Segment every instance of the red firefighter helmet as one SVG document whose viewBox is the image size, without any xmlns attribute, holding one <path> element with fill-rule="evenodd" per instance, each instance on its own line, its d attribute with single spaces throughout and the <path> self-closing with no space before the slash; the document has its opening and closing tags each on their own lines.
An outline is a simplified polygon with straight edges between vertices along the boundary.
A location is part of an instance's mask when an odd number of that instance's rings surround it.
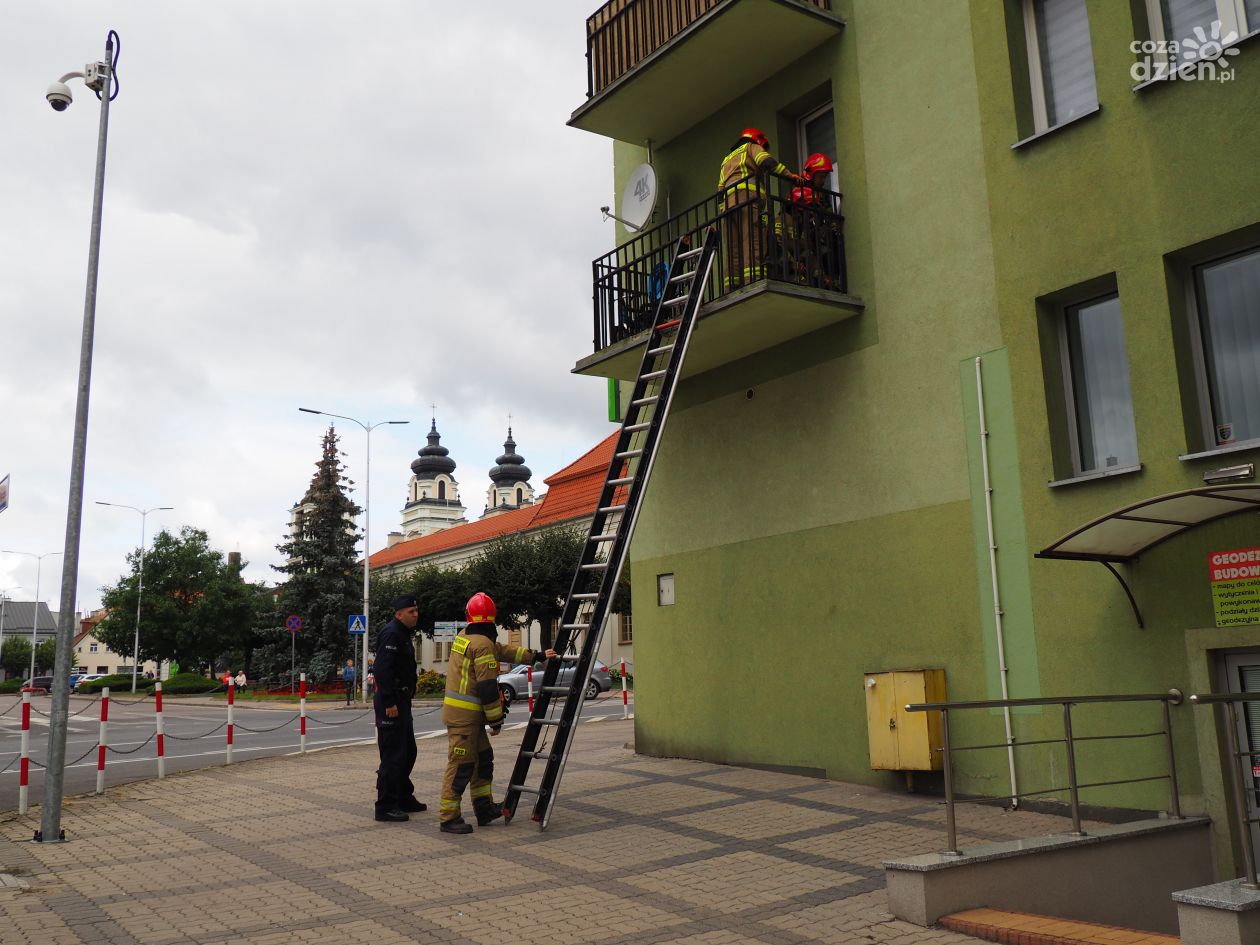
<svg viewBox="0 0 1260 945">
<path fill-rule="evenodd" d="M 790 195 L 791 202 L 799 204 L 806 204 L 814 202 L 814 193 L 812 188 L 808 187 L 796 187 L 791 190 Z"/>
<path fill-rule="evenodd" d="M 804 171 L 809 175 L 820 173 L 830 173 L 833 169 L 833 163 L 827 155 L 820 152 L 818 152 L 810 155 L 805 164 Z"/>
<path fill-rule="evenodd" d="M 486 622 L 493 623 L 496 617 L 496 607 L 493 599 L 483 592 L 478 592 L 469 599 L 466 605 L 466 615 L 470 623 Z"/>
<path fill-rule="evenodd" d="M 751 141 L 764 148 L 769 148 L 769 140 L 765 133 L 756 128 L 750 127 L 741 131 L 740 140 L 746 139 Z"/>
</svg>

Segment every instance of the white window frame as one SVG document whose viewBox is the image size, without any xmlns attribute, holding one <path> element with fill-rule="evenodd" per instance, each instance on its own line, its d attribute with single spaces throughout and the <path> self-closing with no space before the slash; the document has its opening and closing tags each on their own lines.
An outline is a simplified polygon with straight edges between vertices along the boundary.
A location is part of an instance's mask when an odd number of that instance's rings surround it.
<svg viewBox="0 0 1260 945">
<path fill-rule="evenodd" d="M 1072 375 L 1070 345 L 1067 328 L 1069 309 L 1080 309 L 1113 298 L 1119 298 L 1119 291 L 1109 291 L 1080 298 L 1059 305 L 1057 311 L 1057 324 L 1059 344 L 1059 356 L 1072 465 L 1072 478 L 1092 477 L 1100 473 L 1132 469 L 1132 466 L 1126 466 L 1088 470 L 1083 469 L 1080 442 L 1080 431 L 1077 419 L 1077 394 Z M 1130 375 L 1130 404 L 1132 407 L 1132 379 Z"/>
<path fill-rule="evenodd" d="M 1208 379 L 1207 359 L 1203 339 L 1203 315 L 1199 297 L 1197 272 L 1199 268 L 1240 256 L 1260 251 L 1260 244 L 1244 243 L 1227 250 L 1199 256 L 1187 262 L 1184 272 L 1186 299 L 1186 309 L 1190 323 L 1190 344 L 1195 377 L 1195 388 L 1198 402 L 1202 448 L 1205 452 L 1226 451 L 1251 445 L 1254 441 L 1242 441 L 1238 443 L 1223 445 L 1217 443 L 1216 419 L 1213 415 L 1211 391 Z"/>
<path fill-rule="evenodd" d="M 1244 26 L 1246 19 L 1244 0 L 1215 0 L 1218 18 L 1221 23 L 1221 33 L 1224 37 L 1232 30 L 1241 38 L 1250 34 Z M 1163 22 L 1165 0 L 1145 0 L 1147 11 L 1148 25 L 1151 39 L 1162 46 L 1168 39 Z M 1155 53 L 1155 62 L 1168 67 L 1168 58 L 1166 52 Z M 1252 32 L 1260 29 L 1260 23 L 1250 24 Z M 1192 63 L 1178 63 L 1182 65 L 1192 65 Z"/>
<path fill-rule="evenodd" d="M 806 125 L 822 116 L 828 112 L 832 112 L 834 117 L 834 102 L 829 102 L 800 116 L 796 122 L 797 151 L 802 170 L 805 162 L 811 152 L 808 149 L 805 131 Z M 838 192 L 838 186 L 837 173 L 834 169 L 829 175 L 825 189 Z M 838 154 L 834 155 L 828 154 L 833 160 L 833 164 L 838 163 Z"/>
<path fill-rule="evenodd" d="M 1041 133 L 1058 126 L 1049 124 L 1047 104 L 1044 85 L 1045 79 L 1040 53 L 1040 44 L 1037 30 L 1034 0 L 1022 0 L 1023 16 L 1035 134 Z M 1097 72 L 1095 68 L 1095 97 L 1097 97 Z M 1089 35 L 1092 47 L 1092 28 Z M 1148 2 L 1159 2 L 1159 0 L 1148 0 Z M 1074 116 L 1070 121 L 1082 116 Z"/>
</svg>

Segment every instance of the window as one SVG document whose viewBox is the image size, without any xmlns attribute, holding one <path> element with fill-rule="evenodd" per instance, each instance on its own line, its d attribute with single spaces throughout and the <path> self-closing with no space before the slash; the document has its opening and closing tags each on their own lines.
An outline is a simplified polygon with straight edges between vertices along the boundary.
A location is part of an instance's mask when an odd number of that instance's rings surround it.
<svg viewBox="0 0 1260 945">
<path fill-rule="evenodd" d="M 94 642 L 89 645 L 89 652 L 94 653 L 98 652 L 99 644 Z"/>
<path fill-rule="evenodd" d="M 437 497 L 439 501 L 446 500 L 446 484 L 444 480 L 439 480 L 438 485 L 438 493 Z"/>
<path fill-rule="evenodd" d="M 1260 29 L 1260 0 L 1146 0 L 1151 38 L 1159 42 L 1177 42 L 1175 59 L 1183 64 L 1201 57 L 1210 59 L 1220 55 L 1220 44 L 1233 41 L 1230 34 L 1237 38 Z"/>
<path fill-rule="evenodd" d="M 1040 132 L 1072 120 L 1096 109 L 1098 104 L 1086 0 L 1023 0 L 1035 131 Z"/>
<path fill-rule="evenodd" d="M 1139 461 L 1121 309 L 1118 296 L 1113 294 L 1084 303 L 1065 307 L 1061 324 L 1060 344 L 1074 472 L 1078 475 L 1136 466 Z"/>
<path fill-rule="evenodd" d="M 1260 439 L 1260 272 L 1260 246 L 1242 253 L 1194 267 L 1194 306 L 1200 343 L 1198 370 L 1205 397 L 1201 395 L 1205 425 L 1211 432 L 1205 439 L 1209 445 L 1222 446 L 1241 441 Z"/>
<path fill-rule="evenodd" d="M 620 614 L 619 637 L 619 644 L 626 645 L 632 644 L 633 640 L 632 615 L 628 614 Z"/>
<path fill-rule="evenodd" d="M 837 152 L 836 143 L 834 109 L 830 103 L 803 115 L 797 123 L 798 150 L 802 166 L 811 153 L 825 153 L 835 165 Z M 838 174 L 834 169 L 827 177 L 823 185 L 824 189 L 838 191 Z"/>
</svg>

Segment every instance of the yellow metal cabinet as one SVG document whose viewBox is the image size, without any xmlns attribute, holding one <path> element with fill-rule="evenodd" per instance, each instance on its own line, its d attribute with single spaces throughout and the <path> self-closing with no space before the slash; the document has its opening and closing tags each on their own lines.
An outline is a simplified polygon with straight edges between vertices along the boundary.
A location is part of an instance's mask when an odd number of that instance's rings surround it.
<svg viewBox="0 0 1260 945">
<path fill-rule="evenodd" d="M 872 768 L 878 770 L 924 771 L 939 770 L 941 766 L 939 713 L 932 712 L 906 713 L 903 707 L 907 704 L 946 701 L 945 676 L 943 668 L 907 671 L 866 673 L 864 679 L 870 760 Z"/>
</svg>

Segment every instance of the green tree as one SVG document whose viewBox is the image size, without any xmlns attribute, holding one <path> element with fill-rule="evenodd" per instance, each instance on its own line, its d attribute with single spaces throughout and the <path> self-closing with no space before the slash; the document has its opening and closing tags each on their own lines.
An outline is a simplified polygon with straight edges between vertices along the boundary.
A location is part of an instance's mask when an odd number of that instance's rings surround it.
<svg viewBox="0 0 1260 945">
<path fill-rule="evenodd" d="M 56 652 L 56 643 L 55 639 L 48 639 L 38 645 L 36 649 L 36 665 L 38 670 L 43 673 L 48 674 L 52 673 L 55 664 Z"/>
<path fill-rule="evenodd" d="M 30 642 L 18 636 L 9 636 L 3 642 L 0 652 L 0 662 L 6 674 L 6 678 L 20 677 L 25 679 L 30 670 L 31 648 Z"/>
<path fill-rule="evenodd" d="M 347 615 L 358 613 L 361 606 L 361 570 L 356 552 L 359 535 L 353 521 L 361 510 L 347 495 L 353 483 L 345 476 L 335 430 L 331 425 L 323 437 L 322 454 L 310 486 L 298 506 L 295 528 L 287 540 L 276 546 L 288 563 L 273 567 L 288 577 L 280 592 L 280 608 L 282 615 L 298 615 L 304 622 L 295 642 L 300 666 L 310 666 L 309 672 L 321 679 L 316 667 L 335 666 L 351 654 L 352 643 L 346 631 Z"/>
<path fill-rule="evenodd" d="M 158 533 L 144 558 L 143 604 L 140 628 L 139 660 L 176 660 L 188 668 L 212 664 L 221 654 L 238 646 L 254 624 L 255 590 L 240 580 L 239 571 L 227 563 L 222 553 L 209 548 L 207 532 L 186 526 L 176 536 L 165 529 Z M 103 604 L 108 613 L 95 630 L 96 638 L 116 653 L 132 653 L 139 588 L 140 551 L 129 554 L 131 573 L 120 578 L 116 584 L 103 588 Z"/>
<path fill-rule="evenodd" d="M 495 599 L 500 626 L 524 627 L 534 620 L 540 624 L 544 646 L 552 645 L 551 622 L 561 615 L 565 597 L 570 590 L 586 534 L 575 528 L 553 528 L 533 534 L 512 534 L 492 541 L 467 567 L 473 590 L 483 590 Z"/>
<path fill-rule="evenodd" d="M 471 580 L 465 568 L 442 569 L 430 564 L 425 564 L 414 570 L 401 574 L 372 577 L 371 626 L 373 635 L 393 617 L 392 601 L 403 594 L 415 594 L 420 612 L 418 631 L 431 632 L 436 620 L 463 620 L 465 602 L 471 594 Z"/>
</svg>

